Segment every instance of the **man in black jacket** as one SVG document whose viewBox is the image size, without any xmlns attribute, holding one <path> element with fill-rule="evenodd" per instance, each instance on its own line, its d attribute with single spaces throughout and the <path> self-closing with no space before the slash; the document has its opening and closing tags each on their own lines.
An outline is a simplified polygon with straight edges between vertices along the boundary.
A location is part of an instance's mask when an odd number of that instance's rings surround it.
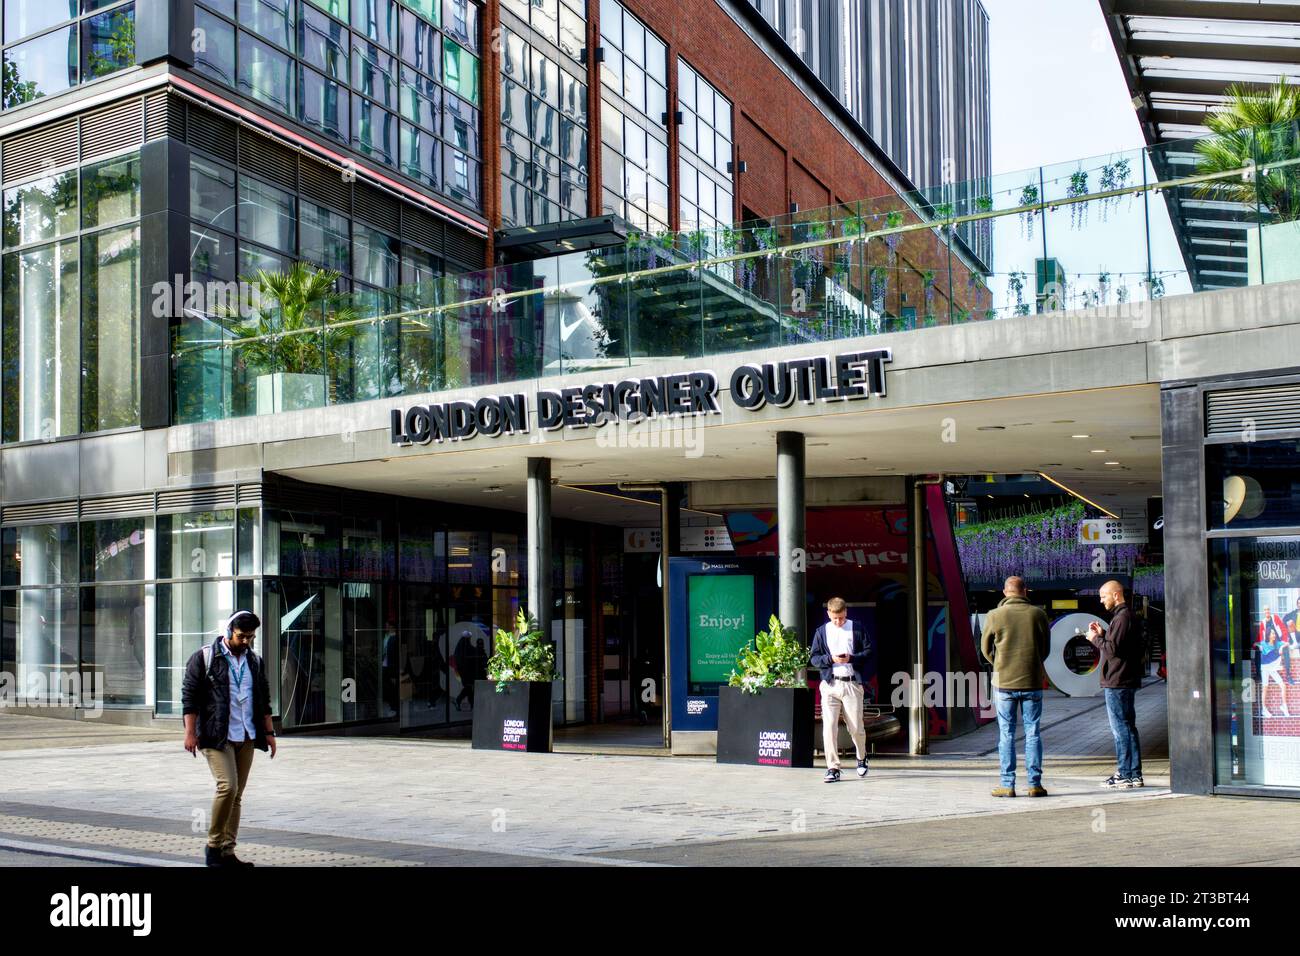
<svg viewBox="0 0 1300 956">
<path fill-rule="evenodd" d="M 1140 744 L 1135 715 L 1135 695 L 1141 684 L 1144 649 L 1140 626 L 1126 603 L 1122 585 L 1112 579 L 1099 588 L 1099 596 L 1105 609 L 1112 612 L 1110 624 L 1104 631 L 1096 621 L 1089 625 L 1088 639 L 1100 652 L 1101 681 L 1109 720 L 1117 751 L 1117 771 L 1101 784 L 1110 789 L 1139 788 L 1143 786 Z"/>
<path fill-rule="evenodd" d="M 865 667 L 870 651 L 867 634 L 848 620 L 846 601 L 836 596 L 825 603 L 829 620 L 815 631 L 810 651 L 810 663 L 821 671 L 820 691 L 822 708 L 823 740 L 827 766 L 824 782 L 837 782 L 840 778 L 840 760 L 838 750 L 839 719 L 841 711 L 854 743 L 857 760 L 857 775 L 864 778 L 868 773 L 864 725 Z"/>
<path fill-rule="evenodd" d="M 261 658 L 250 649 L 261 621 L 250 611 L 240 610 L 227 621 L 224 634 L 194 653 L 187 662 L 182 687 L 182 699 L 185 728 L 185 749 L 195 756 L 202 750 L 216 783 L 205 857 L 207 866 L 252 866 L 234 855 L 240 816 L 241 800 L 252 764 L 254 750 L 270 751 L 272 759 L 278 750 L 271 715 L 269 686 Z"/>
</svg>

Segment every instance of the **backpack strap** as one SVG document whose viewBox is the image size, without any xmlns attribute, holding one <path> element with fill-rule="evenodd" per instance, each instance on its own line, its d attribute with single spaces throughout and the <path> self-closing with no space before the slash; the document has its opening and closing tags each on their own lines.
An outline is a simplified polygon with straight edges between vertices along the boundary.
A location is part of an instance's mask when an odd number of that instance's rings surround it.
<svg viewBox="0 0 1300 956">
<path fill-rule="evenodd" d="M 213 644 L 205 644 L 202 648 L 205 674 L 210 671 L 213 659 Z"/>
</svg>

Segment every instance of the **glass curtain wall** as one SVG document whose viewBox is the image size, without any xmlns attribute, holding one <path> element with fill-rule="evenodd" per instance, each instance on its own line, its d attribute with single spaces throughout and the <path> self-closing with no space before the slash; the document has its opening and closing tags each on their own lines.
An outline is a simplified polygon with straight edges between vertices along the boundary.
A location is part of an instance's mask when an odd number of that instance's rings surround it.
<svg viewBox="0 0 1300 956">
<path fill-rule="evenodd" d="M 3 188 L 2 258 L 3 307 L 0 436 L 4 442 L 47 440 L 66 435 L 128 427 L 139 424 L 140 252 L 140 166 L 137 152 L 133 152 Z"/>
<path fill-rule="evenodd" d="M 480 72 L 480 5 L 469 0 L 244 0 L 202 0 L 196 6 L 196 28 L 206 40 L 197 52 L 195 70 L 407 175 L 465 206 L 481 211 Z"/>
<path fill-rule="evenodd" d="M 505 226 L 539 225 L 586 217 L 588 208 L 588 129 L 586 72 L 581 57 L 586 44 L 586 14 L 583 0 L 506 0 L 502 3 L 501 116 L 502 163 L 501 178 L 502 219 Z"/>
<path fill-rule="evenodd" d="M 31 0 L 5 0 L 3 7 L 3 71 L 2 108 L 9 109 L 77 86 L 135 65 L 135 2 L 114 3 L 97 0 L 56 0 L 42 4 Z"/>
</svg>

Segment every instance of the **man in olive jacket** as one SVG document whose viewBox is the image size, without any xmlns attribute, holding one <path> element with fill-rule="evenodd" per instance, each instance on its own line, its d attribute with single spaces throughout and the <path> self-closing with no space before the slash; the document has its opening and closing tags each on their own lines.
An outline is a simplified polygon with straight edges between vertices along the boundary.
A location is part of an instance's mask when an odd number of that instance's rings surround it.
<svg viewBox="0 0 1300 956">
<path fill-rule="evenodd" d="M 986 615 L 980 639 L 982 653 L 994 666 L 992 677 L 1000 732 L 999 747 L 1001 784 L 991 792 L 996 797 L 1015 797 L 1016 752 L 1015 740 L 1018 712 L 1023 718 L 1025 733 L 1025 761 L 1031 797 L 1047 796 L 1047 791 L 1042 786 L 1042 746 L 1039 728 L 1042 709 L 1042 690 L 1046 677 L 1043 664 L 1050 647 L 1050 627 L 1046 613 L 1027 601 L 1024 578 L 1013 576 L 1004 581 L 1004 597 L 997 607 Z"/>
</svg>

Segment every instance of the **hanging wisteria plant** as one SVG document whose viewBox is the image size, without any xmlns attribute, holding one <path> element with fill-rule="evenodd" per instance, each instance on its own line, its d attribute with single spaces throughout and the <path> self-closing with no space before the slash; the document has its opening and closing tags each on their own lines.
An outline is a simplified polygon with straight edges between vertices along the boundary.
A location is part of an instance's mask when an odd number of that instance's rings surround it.
<svg viewBox="0 0 1300 956">
<path fill-rule="evenodd" d="M 1103 165 L 1099 185 L 1100 191 L 1105 192 L 1125 189 L 1128 185 L 1131 174 L 1131 161 L 1126 158 L 1120 158 L 1114 162 Z M 1121 201 L 1122 196 L 1112 196 L 1103 200 L 1101 205 L 1103 221 L 1107 220 L 1109 211 L 1118 207 Z M 1130 203 L 1134 197 L 1130 194 Z"/>
<path fill-rule="evenodd" d="M 956 529 L 955 533 L 963 574 L 969 585 L 1000 585 L 1009 575 L 1021 575 L 1039 579 L 1085 578 L 1098 574 L 1093 546 L 1079 544 L 1079 527 L 1087 512 L 1080 501 L 1056 509 L 969 525 Z M 1109 545 L 1105 547 L 1103 573 L 1131 573 L 1144 545 Z"/>
<path fill-rule="evenodd" d="M 1017 271 L 1009 274 L 1008 279 L 1008 289 L 1015 300 L 1015 315 L 1022 316 L 1029 314 L 1028 306 L 1024 301 L 1024 295 L 1025 273 Z"/>
<path fill-rule="evenodd" d="M 873 267 L 870 273 L 870 291 L 872 307 L 877 313 L 883 313 L 885 306 L 885 301 L 888 285 L 888 277 L 887 270 L 883 267 Z"/>
<path fill-rule="evenodd" d="M 1081 169 L 1071 174 L 1066 196 L 1070 199 L 1079 199 L 1089 194 L 1088 173 Z M 1082 227 L 1087 225 L 1088 201 L 1071 203 L 1071 227 Z"/>
<path fill-rule="evenodd" d="M 1040 200 L 1040 191 L 1038 185 L 1031 183 L 1025 186 L 1021 193 L 1018 205 L 1022 207 L 1032 207 L 1037 205 Z M 1034 224 L 1037 210 L 1030 208 L 1026 208 L 1020 215 L 1023 235 L 1027 241 L 1032 241 L 1034 237 Z"/>
</svg>

